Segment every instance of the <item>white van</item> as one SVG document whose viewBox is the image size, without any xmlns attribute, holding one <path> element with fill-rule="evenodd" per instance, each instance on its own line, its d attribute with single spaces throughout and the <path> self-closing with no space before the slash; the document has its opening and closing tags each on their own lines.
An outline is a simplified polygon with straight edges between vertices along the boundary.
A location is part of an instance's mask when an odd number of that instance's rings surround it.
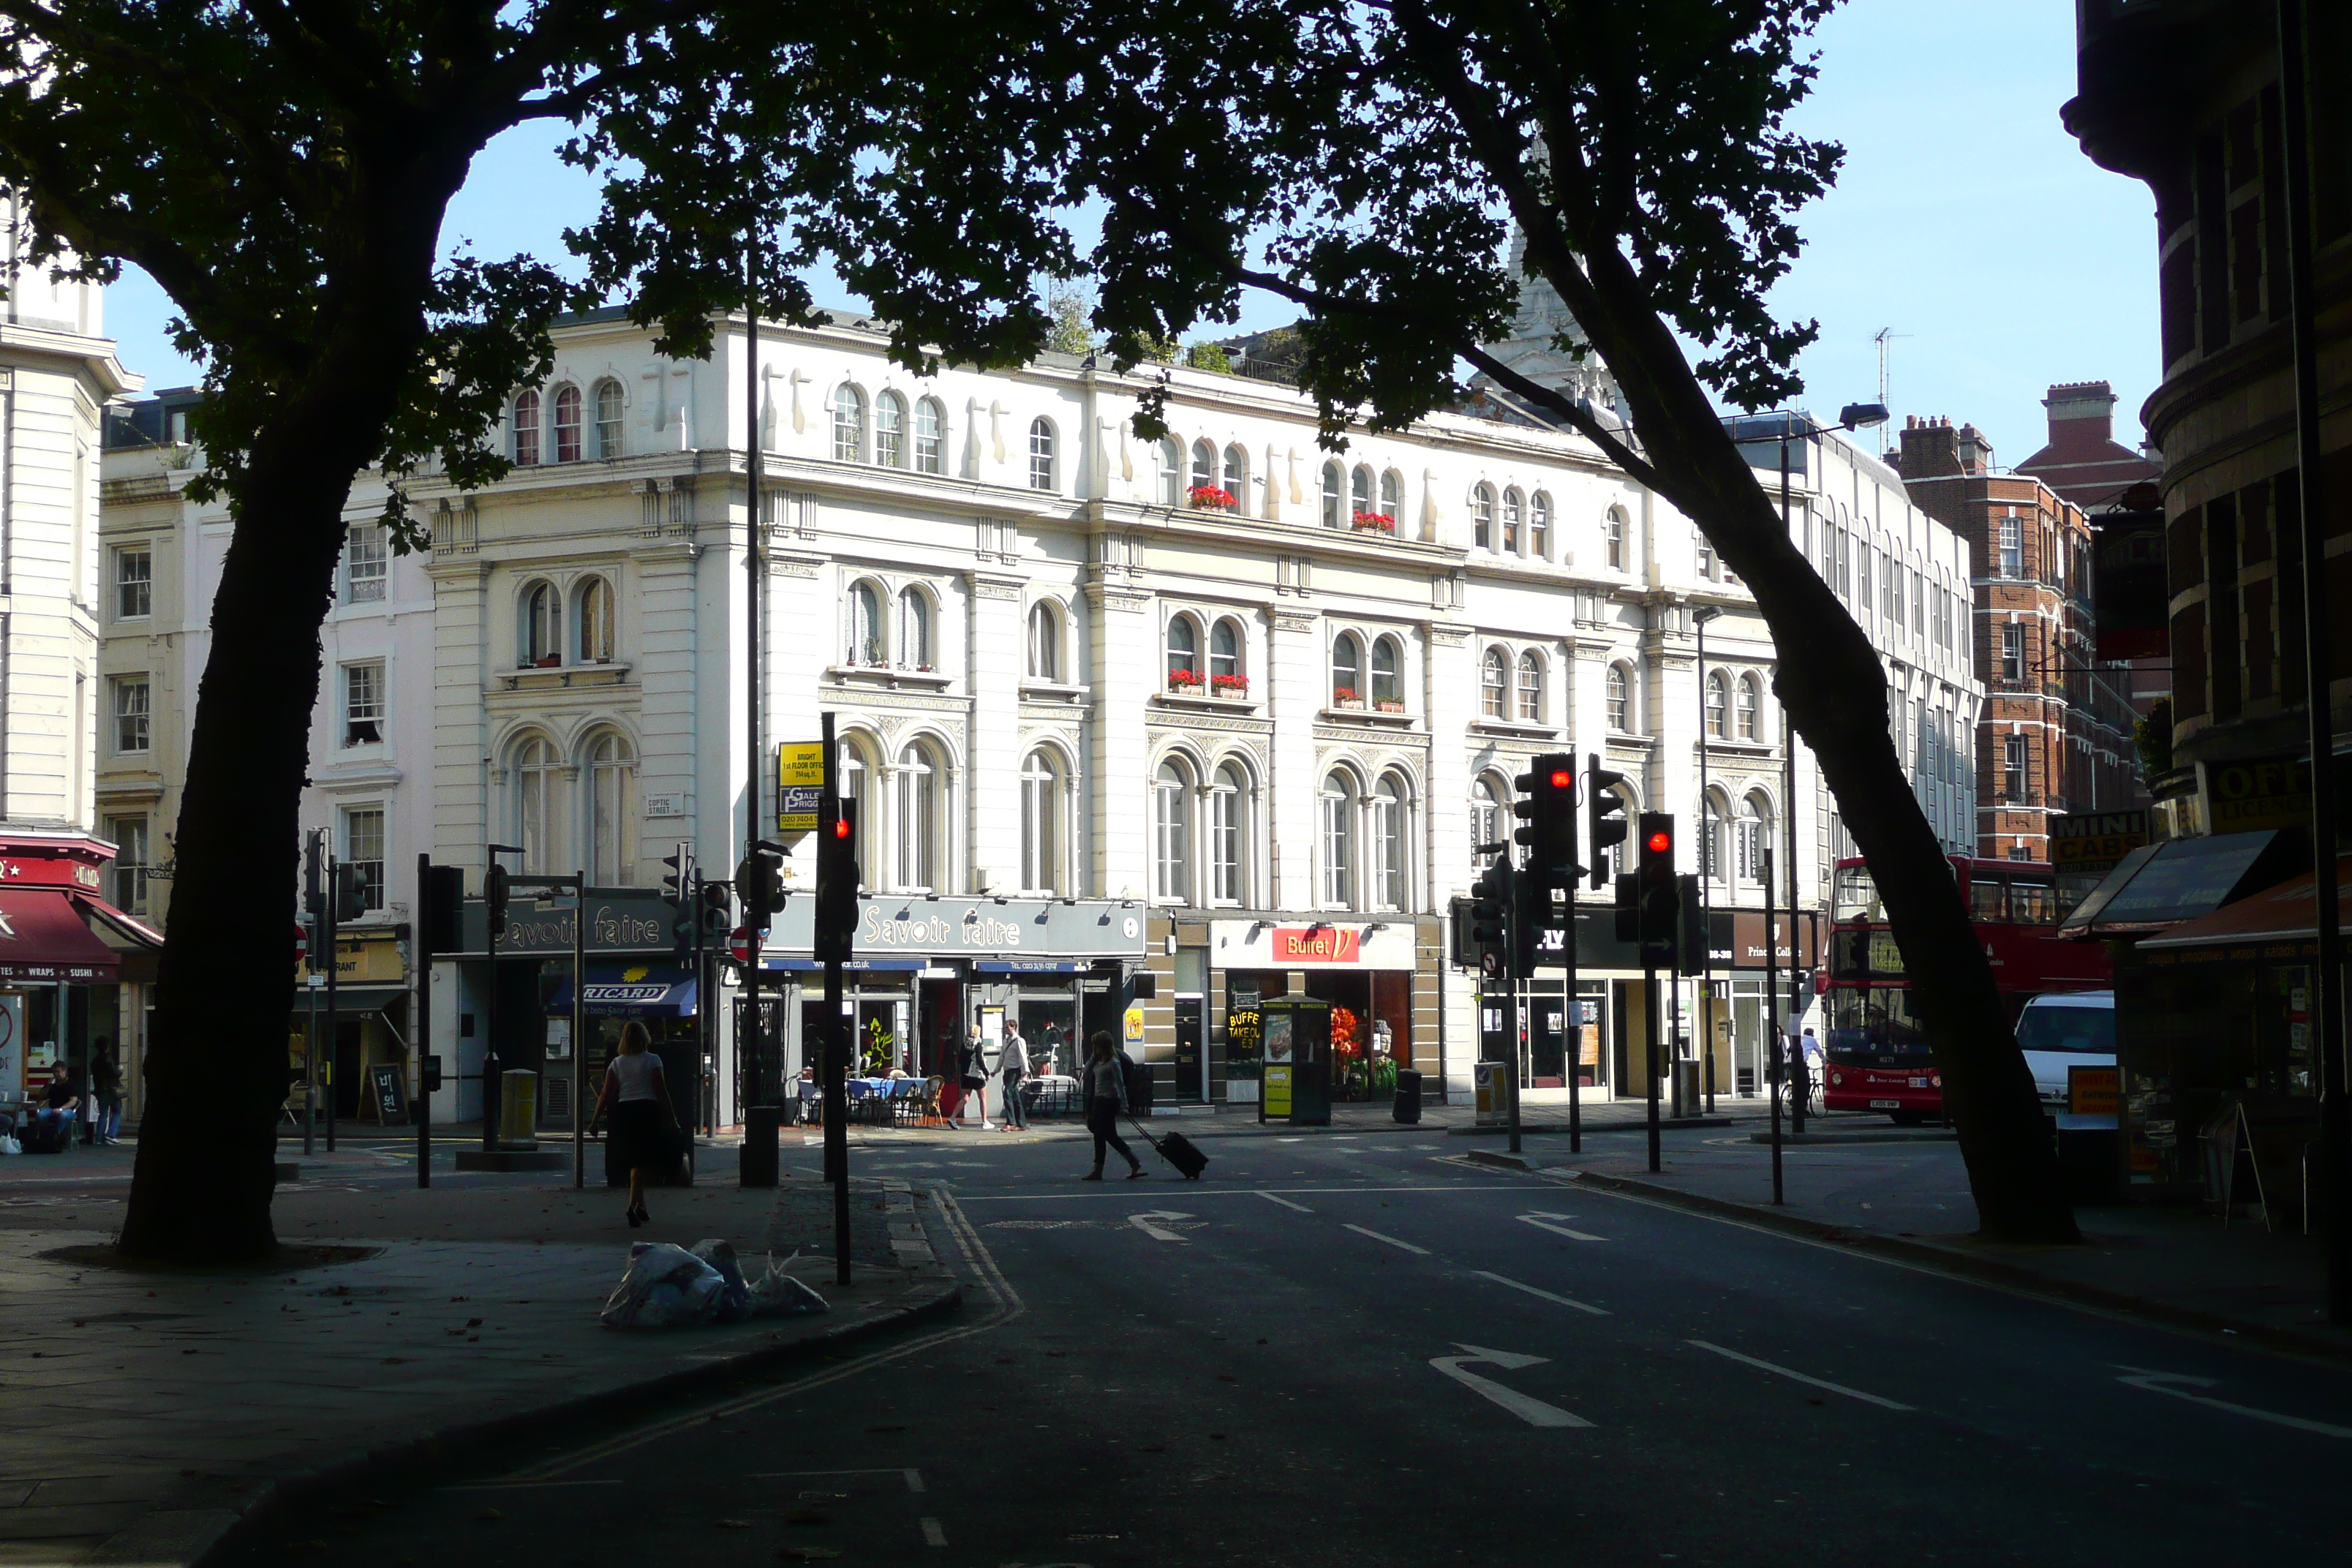
<svg viewBox="0 0 2352 1568">
<path fill-rule="evenodd" d="M 2115 1001 L 2113 991 L 2044 994 L 2029 999 L 2019 1018 L 2016 1033 L 2044 1109 L 2057 1117 L 2062 1130 L 2078 1126 L 2113 1127 L 2113 1117 L 2073 1117 L 2068 1114 L 2068 1068 L 2077 1066 L 2116 1066 Z"/>
</svg>

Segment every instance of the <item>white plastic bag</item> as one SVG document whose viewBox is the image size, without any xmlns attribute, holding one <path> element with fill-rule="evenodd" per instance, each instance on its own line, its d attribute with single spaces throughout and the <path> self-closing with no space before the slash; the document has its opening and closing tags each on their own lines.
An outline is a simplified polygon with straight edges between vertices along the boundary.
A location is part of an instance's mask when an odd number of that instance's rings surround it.
<svg viewBox="0 0 2352 1568">
<path fill-rule="evenodd" d="M 738 1321 L 751 1315 L 751 1303 L 748 1287 L 732 1245 L 723 1238 L 704 1238 L 690 1250 L 692 1255 L 719 1273 L 723 1285 L 710 1304 L 709 1320 L 721 1324 Z"/>
<path fill-rule="evenodd" d="M 624 1330 L 654 1330 L 673 1327 L 702 1319 L 710 1309 L 726 1283 L 719 1271 L 683 1248 L 671 1244 L 640 1243 L 632 1246 L 629 1269 L 602 1311 L 604 1325 Z"/>
<path fill-rule="evenodd" d="M 11 1156 L 22 1154 L 21 1142 L 12 1134 L 0 1133 L 0 1156 Z"/>
<path fill-rule="evenodd" d="M 817 1291 L 777 1265 L 771 1253 L 765 1273 L 747 1284 L 750 1316 L 756 1317 L 809 1314 L 829 1310 L 829 1304 Z"/>
</svg>

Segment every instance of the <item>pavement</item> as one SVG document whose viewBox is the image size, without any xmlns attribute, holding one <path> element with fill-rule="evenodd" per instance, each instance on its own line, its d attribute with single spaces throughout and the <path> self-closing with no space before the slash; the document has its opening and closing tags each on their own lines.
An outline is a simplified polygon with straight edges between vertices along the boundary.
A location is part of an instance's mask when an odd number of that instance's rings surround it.
<svg viewBox="0 0 2352 1568">
<path fill-rule="evenodd" d="M 965 1289 L 966 1310 L 724 1403 L 393 1477 L 358 1497 L 312 1497 L 235 1543 L 223 1568 L 259 1568 L 312 1556 L 357 1568 L 528 1563 L 540 1568 L 685 1561 L 708 1568 L 795 1562 L 1021 1568 L 1429 1568 L 1430 1564 L 2137 1563 L 2341 1563 L 2335 1489 L 2352 1428 L 2352 1372 L 2213 1335 L 2183 1332 L 1548 1172 L 1487 1168 L 1444 1133 L 1276 1132 L 1220 1138 L 1206 1180 L 1079 1183 L 1083 1152 L 1062 1131 L 864 1134 L 862 1168 L 938 1194 L 919 1215 Z M 1676 1158 L 1718 1132 L 1677 1134 Z"/>
<path fill-rule="evenodd" d="M 766 1373 L 955 1308 L 959 1288 L 932 1258 L 908 1184 L 866 1179 L 853 1191 L 853 1287 L 835 1285 L 829 1190 L 814 1179 L 814 1149 L 794 1149 L 796 1171 L 773 1192 L 734 1188 L 732 1151 L 715 1151 L 728 1184 L 650 1193 L 653 1226 L 633 1232 L 622 1219 L 623 1196 L 532 1177 L 459 1175 L 445 1168 L 420 1192 L 407 1151 L 363 1143 L 303 1162 L 303 1179 L 279 1187 L 274 1218 L 292 1255 L 275 1268 L 152 1270 L 93 1265 L 87 1251 L 110 1240 L 128 1194 L 131 1146 L 0 1161 L 0 1204 L 15 1223 L 0 1244 L 0 1335 L 12 1348 L 1 1381 L 16 1415 L 0 1436 L 0 1563 L 177 1564 L 202 1561 L 236 1531 L 315 1489 L 348 1493 L 416 1457 L 491 1441 L 509 1445 Z M 825 1314 L 641 1335 L 607 1331 L 597 1319 L 636 1240 L 695 1241 L 725 1236 L 750 1258 L 771 1251 L 829 1300 Z"/>
</svg>

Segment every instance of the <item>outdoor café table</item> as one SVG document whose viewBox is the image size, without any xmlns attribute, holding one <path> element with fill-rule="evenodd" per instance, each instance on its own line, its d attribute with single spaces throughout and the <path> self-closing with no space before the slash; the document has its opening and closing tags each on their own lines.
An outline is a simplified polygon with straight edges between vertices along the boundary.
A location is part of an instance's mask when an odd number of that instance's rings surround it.
<svg viewBox="0 0 2352 1568">
<path fill-rule="evenodd" d="M 1074 1077 L 1059 1075 L 1035 1075 L 1027 1079 L 1022 1089 L 1025 1103 L 1032 1111 L 1042 1113 L 1065 1113 L 1076 1111 L 1078 1105 L 1079 1080 Z"/>
</svg>

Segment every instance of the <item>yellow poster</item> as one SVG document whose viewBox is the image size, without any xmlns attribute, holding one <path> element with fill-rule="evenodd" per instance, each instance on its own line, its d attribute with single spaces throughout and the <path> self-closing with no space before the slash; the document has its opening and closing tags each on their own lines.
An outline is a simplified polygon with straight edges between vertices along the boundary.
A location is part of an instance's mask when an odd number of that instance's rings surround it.
<svg viewBox="0 0 2352 1568">
<path fill-rule="evenodd" d="M 818 805 L 822 793 L 824 768 L 824 747 L 821 741 L 780 743 L 778 750 L 777 826 L 780 833 L 803 834 L 815 832 Z"/>
<path fill-rule="evenodd" d="M 1288 1117 L 1292 1110 L 1292 1088 L 1294 1068 L 1291 1065 L 1267 1064 L 1264 1073 L 1264 1115 L 1267 1117 Z"/>
<path fill-rule="evenodd" d="M 1144 1036 L 1144 1012 L 1140 1005 L 1129 1005 L 1125 1010 L 1123 1016 L 1123 1030 L 1125 1041 L 1131 1044 L 1142 1042 Z"/>
</svg>

